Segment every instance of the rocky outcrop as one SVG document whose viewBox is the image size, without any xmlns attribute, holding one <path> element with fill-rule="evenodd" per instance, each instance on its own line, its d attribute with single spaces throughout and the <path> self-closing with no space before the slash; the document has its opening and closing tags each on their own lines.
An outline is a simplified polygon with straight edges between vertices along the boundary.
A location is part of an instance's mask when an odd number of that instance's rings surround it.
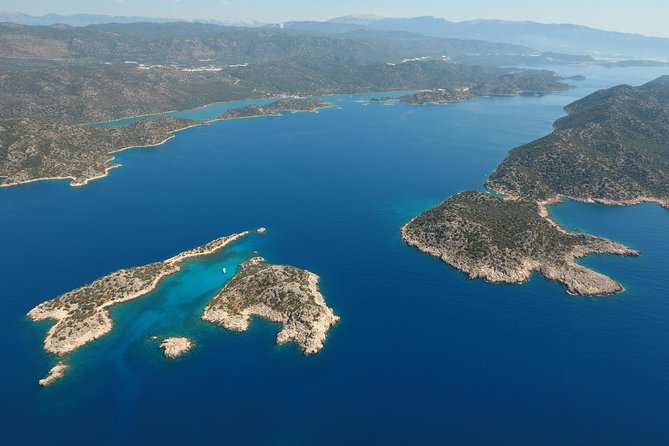
<svg viewBox="0 0 669 446">
<path fill-rule="evenodd" d="M 255 258 L 241 265 L 243 269 L 209 302 L 202 315 L 202 319 L 220 325 L 229 330 L 242 332 L 247 330 L 253 316 L 260 317 L 283 325 L 276 338 L 277 345 L 294 341 L 305 354 L 314 354 L 322 349 L 329 330 L 339 319 L 327 305 L 318 287 L 319 277 L 311 272 L 290 266 L 265 264 L 263 258 Z"/>
<path fill-rule="evenodd" d="M 56 381 L 62 378 L 65 374 L 69 367 L 64 361 L 60 361 L 50 370 L 46 378 L 39 380 L 39 385 L 46 387 L 52 384 Z"/>
<path fill-rule="evenodd" d="M 188 338 L 184 337 L 173 337 L 164 339 L 162 343 L 160 344 L 160 348 L 163 349 L 165 358 L 174 359 L 181 356 L 191 350 L 194 346 L 193 341 Z"/>
</svg>

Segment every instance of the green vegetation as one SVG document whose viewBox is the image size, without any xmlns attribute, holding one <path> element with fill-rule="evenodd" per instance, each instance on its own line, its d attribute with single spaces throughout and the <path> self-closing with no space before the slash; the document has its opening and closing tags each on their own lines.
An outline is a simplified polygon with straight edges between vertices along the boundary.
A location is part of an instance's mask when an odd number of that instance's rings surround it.
<svg viewBox="0 0 669 446">
<path fill-rule="evenodd" d="M 621 86 L 597 92 L 566 107 L 569 115 L 555 122 L 555 131 L 548 136 L 513 150 L 488 179 L 487 186 L 501 193 L 540 200 L 552 200 L 567 197 L 583 201 L 596 201 L 609 204 L 628 204 L 644 201 L 655 201 L 669 207 L 669 76 L 665 76 L 639 87 Z"/>
<path fill-rule="evenodd" d="M 437 206 L 423 213 L 406 226 L 405 233 L 414 239 L 435 241 L 429 245 L 437 249 L 446 249 L 452 252 L 457 252 L 467 258 L 487 264 L 489 267 L 512 271 L 527 259 L 546 260 L 557 263 L 564 263 L 575 246 L 588 244 L 592 237 L 582 234 L 570 234 L 560 230 L 548 220 L 540 216 L 538 203 L 530 200 L 504 200 L 482 191 L 467 191 L 458 194 Z"/>
</svg>

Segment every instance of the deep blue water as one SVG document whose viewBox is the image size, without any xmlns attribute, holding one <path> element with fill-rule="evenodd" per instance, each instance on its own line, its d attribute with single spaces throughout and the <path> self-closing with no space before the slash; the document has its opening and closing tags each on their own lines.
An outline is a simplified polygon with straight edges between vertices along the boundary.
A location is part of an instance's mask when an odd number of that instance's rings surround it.
<svg viewBox="0 0 669 446">
<path fill-rule="evenodd" d="M 321 444 L 592 445 L 669 445 L 669 231 L 669 212 L 654 205 L 619 208 L 569 203 L 552 208 L 553 216 L 565 226 L 613 238 L 643 251 L 640 258 L 590 257 L 583 262 L 621 281 L 629 291 L 615 297 L 587 299 L 568 296 L 560 285 L 536 277 L 522 286 L 498 286 L 470 280 L 448 266 L 401 243 L 399 228 L 413 215 L 463 189 L 478 188 L 510 148 L 548 133 L 564 105 L 597 89 L 625 82 L 638 84 L 663 74 L 661 70 L 565 67 L 564 74 L 586 74 L 588 79 L 569 92 L 541 97 L 489 98 L 449 106 L 360 105 L 360 97 L 334 97 L 336 107 L 313 114 L 221 122 L 184 131 L 161 147 L 126 151 L 117 157 L 123 167 L 83 188 L 72 188 L 64 181 L 35 183 L 0 190 L 0 319 L 1 395 L 0 444 L 222 444 L 301 445 Z M 319 273 L 328 303 L 342 318 L 319 355 L 304 358 L 293 345 L 274 346 L 277 325 L 256 320 L 247 334 L 236 334 L 198 321 L 202 307 L 227 278 L 219 272 L 222 265 L 230 269 L 256 251 L 276 263 L 288 263 Z M 32 306 L 119 268 L 161 260 L 225 234 L 266 225 L 268 234 L 251 236 L 221 255 L 192 263 L 149 296 L 113 309 L 116 327 L 110 335 L 79 350 L 69 360 L 73 368 L 63 380 L 44 390 L 36 384 L 56 361 L 40 348 L 48 324 L 33 324 L 24 315 Z M 198 347 L 177 361 L 166 361 L 150 336 L 191 335 Z"/>
</svg>

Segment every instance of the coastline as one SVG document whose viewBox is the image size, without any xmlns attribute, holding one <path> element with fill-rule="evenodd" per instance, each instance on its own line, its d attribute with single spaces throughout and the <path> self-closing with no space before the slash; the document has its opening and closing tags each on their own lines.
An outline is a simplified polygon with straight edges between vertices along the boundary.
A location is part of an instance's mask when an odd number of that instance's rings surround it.
<svg viewBox="0 0 669 446">
<path fill-rule="evenodd" d="M 221 290 L 211 299 L 200 316 L 201 320 L 221 326 L 229 331 L 238 332 L 246 332 L 254 318 L 262 318 L 282 325 L 274 341 L 279 345 L 295 342 L 304 355 L 312 355 L 317 353 L 323 348 L 329 331 L 340 319 L 327 304 L 319 286 L 320 277 L 315 273 L 286 265 L 266 264 L 263 257 L 255 257 L 241 265 L 241 271 Z"/>
<path fill-rule="evenodd" d="M 114 322 L 108 311 L 110 307 L 137 299 L 150 294 L 168 277 L 179 272 L 185 262 L 196 258 L 215 254 L 249 234 L 249 230 L 219 238 L 199 247 L 183 252 L 163 261 L 133 268 L 117 270 L 88 284 L 37 305 L 26 314 L 33 321 L 55 321 L 46 334 L 43 343 L 44 350 L 57 356 L 63 358 L 85 345 L 104 336 L 113 330 Z M 106 295 L 114 296 L 115 292 L 117 297 L 105 298 Z"/>
<path fill-rule="evenodd" d="M 164 144 L 177 136 L 176 134 L 191 128 L 206 126 L 216 122 L 225 121 L 230 121 L 246 119 L 253 119 L 265 117 L 281 117 L 286 115 L 283 113 L 279 112 L 277 113 L 240 117 L 219 117 L 201 121 L 195 124 L 169 131 L 170 135 L 164 139 L 157 143 L 144 145 L 125 147 L 109 152 L 111 156 L 128 150 L 158 147 Z M 111 170 L 122 167 L 122 164 L 113 164 L 105 167 L 105 171 L 99 175 L 81 180 L 70 176 L 60 177 L 46 177 L 14 182 L 7 182 L 0 176 L 0 188 L 5 187 L 11 187 L 43 181 L 52 181 L 69 180 L 69 186 L 74 187 L 82 187 L 88 185 L 90 182 L 107 177 Z M 291 113 L 317 113 L 322 109 L 333 108 L 333 104 L 311 110 L 289 111 L 285 111 Z M 113 156 L 105 163 L 111 163 L 117 158 Z M 165 112 L 165 114 L 154 115 L 157 117 L 168 115 L 173 112 Z M 203 108 L 217 103 L 212 103 L 199 108 Z M 153 115 L 143 115 L 146 116 L 155 116 Z M 133 119 L 131 118 L 121 118 L 124 119 Z"/>
<path fill-rule="evenodd" d="M 104 173 L 94 177 L 84 179 L 83 181 L 79 181 L 75 178 L 70 176 L 62 177 L 50 177 L 38 178 L 22 181 L 8 183 L 4 181 L 0 183 L 0 187 L 10 187 L 44 181 L 51 181 L 70 180 L 69 186 L 74 187 L 81 187 L 86 185 L 93 181 L 107 177 L 111 170 L 122 167 L 122 164 L 114 164 L 106 167 Z M 141 149 L 155 147 L 162 145 L 175 137 L 176 133 L 195 127 L 208 124 L 196 124 L 170 131 L 170 136 L 157 143 L 138 146 L 132 146 L 124 147 L 108 153 L 111 155 L 117 154 L 127 150 L 136 149 Z M 116 158 L 112 156 L 106 163 L 112 163 Z"/>
<path fill-rule="evenodd" d="M 286 111 L 278 113 L 240 117 L 217 117 L 199 121 L 195 124 L 169 131 L 170 136 L 157 143 L 144 145 L 123 147 L 108 153 L 112 155 L 133 149 L 141 149 L 161 146 L 176 136 L 176 133 L 195 127 L 205 126 L 215 122 L 243 119 L 252 119 L 266 117 L 280 117 L 288 113 L 317 113 L 322 109 L 335 108 L 334 103 L 311 110 Z M 144 114 L 105 121 L 96 122 L 78 125 L 85 126 L 99 126 L 119 121 L 145 118 L 150 119 L 170 116 L 174 113 L 192 111 L 209 107 L 219 104 L 226 104 L 266 99 L 275 100 L 304 98 L 310 95 L 294 94 L 287 94 L 273 96 L 252 98 L 233 101 L 224 101 L 208 103 L 187 110 L 174 110 L 162 112 Z M 0 176 L 0 188 L 17 186 L 44 181 L 51 181 L 70 180 L 70 187 L 80 187 L 88 185 L 90 182 L 108 177 L 110 171 L 123 166 L 119 164 L 114 164 L 106 167 L 104 172 L 96 176 L 79 180 L 71 176 L 55 177 L 43 177 L 26 180 L 8 182 Z M 525 94 L 535 94 L 544 95 L 562 92 L 559 90 L 549 90 L 544 92 L 532 92 L 522 91 L 514 94 L 482 95 L 457 101 L 412 103 L 406 103 L 410 105 L 447 105 L 453 103 L 466 102 L 484 97 L 513 97 Z M 393 93 L 403 93 L 407 96 L 424 92 L 431 92 L 436 90 L 414 90 L 402 91 L 394 90 L 369 92 L 327 93 L 313 97 L 323 98 L 326 102 L 328 98 L 341 95 L 352 97 L 358 95 L 380 95 Z M 375 102 L 384 103 L 388 101 L 399 102 L 402 96 L 387 98 L 387 101 L 380 101 L 369 100 L 362 101 L 368 103 Z M 113 155 L 106 163 L 114 161 Z M 669 202 L 665 207 L 669 208 Z"/>
<path fill-rule="evenodd" d="M 578 260 L 593 254 L 629 256 L 640 256 L 639 252 L 618 242 L 600 237 L 567 231 L 550 218 L 547 206 L 561 200 L 548 200 L 544 202 L 536 202 L 538 212 L 536 217 L 546 222 L 552 230 L 570 238 L 564 242 L 567 249 L 555 251 L 539 244 L 524 254 L 522 249 L 515 251 L 502 243 L 490 241 L 490 249 L 483 256 L 471 253 L 470 249 L 478 250 L 468 242 L 464 242 L 473 231 L 479 240 L 490 228 L 486 222 L 472 221 L 457 213 L 458 206 L 449 209 L 450 214 L 434 214 L 434 209 L 448 209 L 449 200 L 454 200 L 465 192 L 454 196 L 413 218 L 401 227 L 401 235 L 404 242 L 424 253 L 437 258 L 464 274 L 470 279 L 481 279 L 492 284 L 521 284 L 527 282 L 536 271 L 546 279 L 559 282 L 570 295 L 589 297 L 609 296 L 625 291 L 624 286 L 610 277 L 578 263 Z M 504 198 L 497 197 L 501 203 L 513 203 L 521 198 L 508 196 Z M 434 218 L 446 218 L 444 225 L 433 226 Z M 439 235 L 439 241 L 433 240 L 435 231 L 446 231 L 449 235 Z M 514 240 L 520 238 L 515 231 L 507 236 Z M 491 197 L 496 196 L 484 191 L 471 191 Z M 510 256 L 511 262 L 502 261 L 499 256 Z M 417 220 L 427 214 L 432 215 L 421 222 Z"/>
</svg>

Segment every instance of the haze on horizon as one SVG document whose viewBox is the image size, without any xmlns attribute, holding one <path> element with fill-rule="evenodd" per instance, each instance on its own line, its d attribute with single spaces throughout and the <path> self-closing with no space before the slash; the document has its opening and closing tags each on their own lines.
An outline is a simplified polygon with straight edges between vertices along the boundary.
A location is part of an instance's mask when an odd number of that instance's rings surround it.
<svg viewBox="0 0 669 446">
<path fill-rule="evenodd" d="M 447 0 L 418 0 L 390 4 L 385 0 L 341 0 L 324 3 L 310 0 L 164 0 L 98 0 L 94 2 L 79 0 L 32 0 L 28 2 L 16 0 L 0 0 L 0 10 L 21 12 L 33 15 L 52 13 L 67 15 L 82 13 L 129 16 L 194 19 L 241 18 L 268 23 L 276 23 L 293 20 L 326 20 L 336 17 L 355 14 L 372 14 L 389 17 L 412 17 L 429 15 L 455 21 L 482 19 L 525 20 L 547 23 L 570 23 L 608 30 L 643 34 L 652 36 L 669 37 L 666 19 L 669 15 L 669 3 L 664 0 L 641 0 L 634 2 L 615 0 L 592 0 L 585 2 L 574 0 L 538 4 L 535 0 L 515 0 L 507 2 L 492 0 L 471 0 L 466 2 Z"/>
</svg>

